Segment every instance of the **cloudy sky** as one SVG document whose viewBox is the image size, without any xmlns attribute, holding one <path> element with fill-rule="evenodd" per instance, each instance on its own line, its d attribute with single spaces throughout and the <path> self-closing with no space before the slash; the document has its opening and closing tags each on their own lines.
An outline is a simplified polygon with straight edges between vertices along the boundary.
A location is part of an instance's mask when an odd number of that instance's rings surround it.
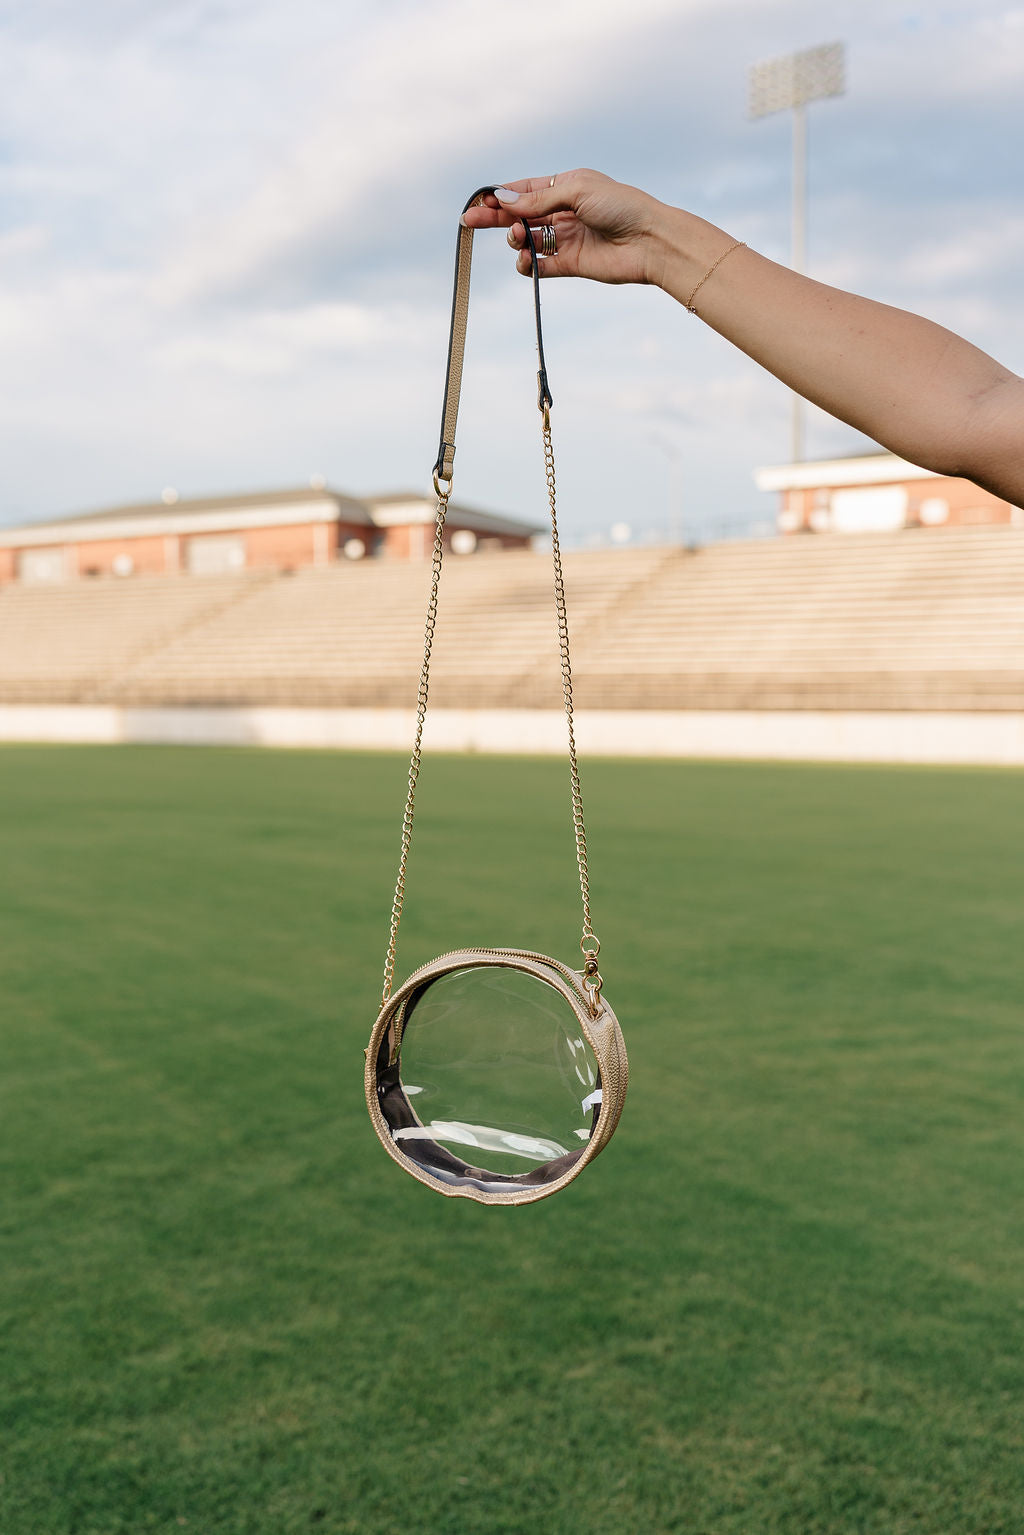
<svg viewBox="0 0 1024 1535">
<path fill-rule="evenodd" d="M 946 4 L 875 0 L 532 0 L 494 7 L 466 0 L 88 0 L 0 1 L 0 523 L 155 497 L 168 485 L 185 495 L 303 484 L 312 473 L 351 493 L 426 488 L 436 447 L 456 220 L 463 199 L 476 185 L 589 164 L 701 213 L 778 260 L 789 254 L 789 125 L 786 117 L 746 120 L 746 71 L 757 60 L 839 39 L 847 43 L 848 95 L 810 109 L 811 267 L 814 275 L 929 314 L 1024 372 L 1024 5 L 985 0 Z M 650 537 L 680 514 L 687 529 L 727 531 L 771 516 L 772 504 L 753 487 L 753 468 L 788 456 L 788 399 L 781 386 L 658 292 L 561 282 L 543 289 L 564 526 L 573 541 L 599 536 L 619 520 Z M 500 236 L 478 237 L 456 498 L 529 517 L 544 511 L 529 291 Z M 808 430 L 811 457 L 863 448 L 856 434 L 816 412 Z"/>
</svg>

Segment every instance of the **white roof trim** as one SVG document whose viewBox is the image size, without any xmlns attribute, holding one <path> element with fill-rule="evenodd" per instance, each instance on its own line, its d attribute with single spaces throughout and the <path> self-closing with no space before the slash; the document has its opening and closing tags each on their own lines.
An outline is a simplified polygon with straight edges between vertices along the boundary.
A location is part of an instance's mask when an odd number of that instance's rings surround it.
<svg viewBox="0 0 1024 1535">
<path fill-rule="evenodd" d="M 528 537 L 543 530 L 539 525 L 530 524 L 495 514 L 460 507 L 453 502 L 449 507 L 445 524 L 452 529 L 462 528 L 475 531 L 485 536 L 489 534 Z M 433 500 L 426 498 L 396 502 L 377 502 L 370 498 L 366 499 L 374 525 L 381 528 L 434 524 L 437 509 Z"/>
<path fill-rule="evenodd" d="M 0 531 L 0 547 L 19 548 L 166 536 L 238 531 L 254 528 L 336 523 L 348 521 L 334 500 L 318 500 L 289 505 L 245 507 L 168 515 L 153 513 L 131 517 L 109 518 L 99 514 L 95 519 L 85 518 Z"/>
<path fill-rule="evenodd" d="M 384 528 L 402 525 L 432 523 L 435 519 L 435 505 L 426 501 L 412 501 L 397 503 L 375 503 L 371 499 L 368 503 L 373 521 L 377 527 Z"/>
<path fill-rule="evenodd" d="M 815 462 L 804 462 L 757 469 L 753 474 L 758 490 L 771 491 L 901 483 L 910 480 L 938 479 L 946 477 L 911 463 L 892 453 Z"/>
</svg>

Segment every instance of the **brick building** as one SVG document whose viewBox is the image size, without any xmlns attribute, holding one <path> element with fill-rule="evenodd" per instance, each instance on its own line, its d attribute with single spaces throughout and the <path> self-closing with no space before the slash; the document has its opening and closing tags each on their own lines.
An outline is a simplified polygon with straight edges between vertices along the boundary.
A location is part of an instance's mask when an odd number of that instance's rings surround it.
<svg viewBox="0 0 1024 1535">
<path fill-rule="evenodd" d="M 828 461 L 794 463 L 756 470 L 755 479 L 760 490 L 781 492 L 778 527 L 782 534 L 802 532 L 881 532 L 907 528 L 1003 524 L 1024 527 L 1024 511 L 964 479 L 938 475 L 884 451 Z"/>
<path fill-rule="evenodd" d="M 90 576 L 176 573 L 213 574 L 257 567 L 289 570 L 308 565 L 327 565 L 339 558 L 383 557 L 404 560 L 427 557 L 433 544 L 434 499 L 412 493 L 363 498 L 346 496 L 317 481 L 304 488 L 185 500 L 168 490 L 159 502 L 116 507 L 0 529 L 0 581 L 51 582 Z M 479 550 L 528 547 L 539 526 L 450 502 L 446 522 L 446 546 L 461 556 Z"/>
</svg>

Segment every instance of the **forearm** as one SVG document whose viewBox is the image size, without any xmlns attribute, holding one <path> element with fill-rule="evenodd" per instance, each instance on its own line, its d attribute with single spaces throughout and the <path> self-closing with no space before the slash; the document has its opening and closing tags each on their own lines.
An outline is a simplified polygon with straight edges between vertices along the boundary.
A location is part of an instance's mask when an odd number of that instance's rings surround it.
<svg viewBox="0 0 1024 1535">
<path fill-rule="evenodd" d="M 902 456 L 936 472 L 973 478 L 1014 502 L 1024 499 L 1024 382 L 964 339 L 921 317 L 814 282 L 744 247 L 731 253 L 700 288 L 692 305 L 703 320 L 797 392 Z M 661 205 L 652 230 L 651 277 L 679 302 L 686 303 L 703 274 L 734 243 L 732 237 L 693 215 Z"/>
</svg>

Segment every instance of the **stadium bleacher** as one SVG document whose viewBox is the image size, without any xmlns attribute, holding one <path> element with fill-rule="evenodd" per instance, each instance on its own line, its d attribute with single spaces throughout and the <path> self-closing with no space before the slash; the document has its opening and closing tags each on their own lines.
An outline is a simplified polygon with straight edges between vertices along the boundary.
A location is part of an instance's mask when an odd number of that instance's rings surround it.
<svg viewBox="0 0 1024 1535">
<path fill-rule="evenodd" d="M 616 610 L 578 659 L 581 694 L 607 708 L 916 710 L 1018 709 L 1024 699 L 1024 532 L 999 528 L 848 536 L 818 536 L 712 546 L 668 563 L 636 602 Z"/>
<path fill-rule="evenodd" d="M 691 552 L 676 547 L 575 551 L 564 556 L 578 703 L 584 707 L 654 709 L 1018 710 L 1024 703 L 1024 530 L 979 528 L 841 537 L 825 535 L 714 545 Z M 415 696 L 429 574 L 422 563 L 367 561 L 288 573 L 250 571 L 234 575 L 107 578 L 0 589 L 0 702 L 195 705 L 283 704 L 344 707 L 407 706 Z M 560 691 L 549 555 L 515 550 L 447 561 L 433 666 L 432 699 L 439 707 L 559 707 Z"/>
<path fill-rule="evenodd" d="M 272 579 L 270 572 L 249 572 L 239 575 L 200 578 L 139 576 L 131 579 L 95 579 L 39 585 L 11 583 L 0 588 L 0 702 L 94 702 L 129 669 L 195 627 L 204 625 L 226 606 L 234 606 Z"/>
</svg>

